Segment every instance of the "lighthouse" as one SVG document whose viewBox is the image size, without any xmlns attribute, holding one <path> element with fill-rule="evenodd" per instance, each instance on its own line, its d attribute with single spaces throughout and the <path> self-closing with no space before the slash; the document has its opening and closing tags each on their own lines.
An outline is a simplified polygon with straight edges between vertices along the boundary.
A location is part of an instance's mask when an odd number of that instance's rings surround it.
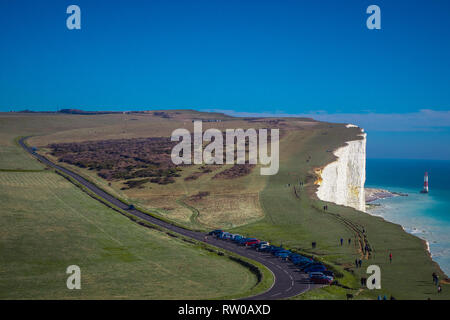
<svg viewBox="0 0 450 320">
<path fill-rule="evenodd" d="M 429 192 L 428 183 L 428 174 L 429 173 L 425 172 L 424 178 L 424 182 L 423 191 L 422 189 L 421 193 L 427 193 Z"/>
</svg>

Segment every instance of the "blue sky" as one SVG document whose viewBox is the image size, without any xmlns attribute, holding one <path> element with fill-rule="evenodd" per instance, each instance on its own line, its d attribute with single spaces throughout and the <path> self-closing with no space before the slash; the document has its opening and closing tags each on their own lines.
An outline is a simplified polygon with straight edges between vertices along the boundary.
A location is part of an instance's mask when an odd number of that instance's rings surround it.
<svg viewBox="0 0 450 320">
<path fill-rule="evenodd" d="M 332 1 L 194 0 L 184 1 L 64 0 L 47 1 L 1 0 L 0 8 L 0 111 L 28 109 L 39 110 L 55 110 L 59 108 L 76 108 L 94 110 L 114 110 L 188 108 L 257 114 L 312 115 L 316 118 L 330 121 L 355 122 L 364 127 L 369 134 L 368 157 L 389 158 L 423 158 L 450 159 L 450 116 L 450 2 L 445 0 L 411 1 L 366 1 L 360 0 Z M 80 5 L 82 15 L 82 30 L 66 29 L 66 7 L 71 4 Z M 381 9 L 381 30 L 367 30 L 365 9 L 371 4 L 377 4 Z"/>
</svg>

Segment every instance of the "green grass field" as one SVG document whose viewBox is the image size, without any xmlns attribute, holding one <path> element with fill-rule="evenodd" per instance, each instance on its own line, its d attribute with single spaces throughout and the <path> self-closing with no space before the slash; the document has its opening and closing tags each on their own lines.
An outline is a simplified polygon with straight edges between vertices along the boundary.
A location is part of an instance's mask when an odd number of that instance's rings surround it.
<svg viewBox="0 0 450 320">
<path fill-rule="evenodd" d="M 33 173 L 11 172 L 0 172 L 1 222 L 0 229 L 1 256 L 0 271 L 0 299 L 66 299 L 70 298 L 97 299 L 117 298 L 150 299 L 208 299 L 239 294 L 249 290 L 256 284 L 256 277 L 245 267 L 160 232 L 140 226 L 88 196 L 63 178 L 51 172 Z M 82 274 L 82 290 L 72 290 L 66 288 L 66 267 L 73 264 L 80 266 Z"/>
<path fill-rule="evenodd" d="M 236 297 L 251 293 L 257 282 L 256 275 L 245 267 L 229 259 L 210 252 L 159 231 L 140 226 L 92 198 L 68 181 L 51 170 L 43 170 L 44 166 L 29 156 L 11 141 L 9 136 L 0 134 L 1 147 L 0 176 L 0 218 L 0 299 L 212 299 L 226 297 Z M 68 290 L 65 284 L 68 276 L 65 272 L 69 265 L 78 265 L 81 269 L 81 290 Z"/>
<path fill-rule="evenodd" d="M 280 170 L 277 175 L 263 178 L 253 175 L 216 184 L 205 175 L 193 182 L 184 182 L 166 186 L 147 186 L 141 189 L 124 192 L 120 190 L 121 182 L 113 182 L 110 187 L 107 181 L 99 178 L 94 171 L 75 169 L 111 193 L 147 208 L 153 209 L 166 218 L 193 227 L 212 228 L 216 226 L 227 227 L 232 231 L 261 238 L 315 257 L 330 266 L 339 273 L 338 282 L 343 286 L 333 286 L 308 292 L 295 299 L 346 299 L 346 293 L 353 293 L 356 299 L 376 299 L 378 295 L 392 295 L 398 299 L 450 299 L 450 286 L 443 284 L 443 291 L 439 296 L 431 280 L 432 271 L 439 273 L 441 280 L 445 277 L 426 252 L 423 241 L 403 231 L 399 226 L 350 208 L 330 204 L 327 212 L 321 210 L 324 203 L 316 199 L 314 193 L 315 168 L 322 167 L 334 159 L 331 151 L 343 145 L 345 141 L 354 140 L 359 132 L 357 128 L 347 129 L 344 125 L 326 124 L 313 125 L 292 119 L 289 125 L 298 129 L 289 131 L 280 142 Z M 14 145 L 14 138 L 21 135 L 38 135 L 29 142 L 41 146 L 53 142 L 60 142 L 152 136 L 155 132 L 170 133 L 173 127 L 181 127 L 190 123 L 189 117 L 205 114 L 178 113 L 176 120 L 157 119 L 147 116 L 132 116 L 138 120 L 126 122 L 128 117 L 120 115 L 86 116 L 46 115 L 7 115 L 0 118 L 0 123 L 7 125 L 0 128 L 0 147 L 7 146 L 0 160 L 0 174 L 5 177 L 0 195 L 9 204 L 9 209 L 2 208 L 2 214 L 9 220 L 1 226 L 5 231 L 14 232 L 23 226 L 10 217 L 13 208 L 21 208 L 22 203 L 29 203 L 23 209 L 27 214 L 25 220 L 17 220 L 33 225 L 34 229 L 21 231 L 17 237 L 29 240 L 32 245 L 22 245 L 19 239 L 7 263 L 13 263 L 17 258 L 14 253 L 29 247 L 43 251 L 46 246 L 40 247 L 32 241 L 43 241 L 54 233 L 41 233 L 51 227 L 31 224 L 37 211 L 41 215 L 33 201 L 26 201 L 27 197 L 35 196 L 41 199 L 51 197 L 43 187 L 36 196 L 31 192 L 21 192 L 22 188 L 12 189 L 14 175 L 28 175 L 28 179 L 19 183 L 24 185 L 36 183 L 30 176 L 54 174 L 47 172 L 1 172 L 1 168 L 11 170 L 31 168 L 41 170 L 41 166 Z M 217 261 L 217 265 L 224 261 L 190 246 L 180 250 L 186 244 L 158 233 L 130 224 L 128 220 L 84 195 L 78 189 L 63 181 L 70 187 L 60 198 L 67 202 L 82 196 L 83 201 L 74 201 L 79 212 L 95 214 L 82 206 L 96 206 L 95 213 L 104 212 L 105 217 L 115 220 L 109 225 L 111 234 L 120 233 L 127 245 L 146 257 L 144 248 L 136 247 L 136 237 L 140 232 L 149 237 L 165 239 L 151 243 L 173 243 L 173 254 L 187 254 L 183 257 L 203 257 L 207 261 Z M 230 282 L 227 292 L 205 293 L 204 297 L 209 298 L 232 294 L 232 286 L 237 285 L 233 292 L 242 292 L 252 287 L 252 275 L 239 265 L 231 264 L 224 272 L 238 267 L 245 279 L 225 279 Z M 369 290 L 360 286 L 359 278 L 367 275 L 363 272 L 369 264 L 380 265 L 382 290 Z M 362 256 L 356 243 L 363 235 L 354 228 L 365 229 L 367 239 L 374 251 L 369 260 L 364 257 L 362 269 L 354 269 L 354 259 Z M 185 201 L 187 196 L 204 190 L 213 191 L 209 200 L 195 203 Z M 204 279 L 193 271 L 189 269 L 189 276 L 200 282 L 204 280 L 206 285 L 216 281 L 214 270 L 202 270 L 213 274 Z M 59 210 L 66 207 L 61 203 L 53 208 L 55 216 L 47 216 L 44 221 L 57 221 L 55 217 L 70 210 Z M 87 227 L 77 235 L 82 238 L 101 235 L 98 230 Z M 220 126 L 234 126 L 246 127 L 243 121 L 223 121 Z M 52 241 L 49 246 L 69 241 L 66 230 L 57 234 L 64 240 Z M 79 241 L 71 246 L 74 252 L 79 247 L 86 251 L 87 242 Z M 339 246 L 340 237 L 353 239 L 351 245 Z M 105 249 L 99 245 L 92 255 L 85 251 L 79 255 L 91 257 Z M 308 183 L 294 194 L 293 185 L 297 185 L 300 180 Z M 139 260 L 127 264 L 127 268 L 137 268 Z M 153 256 L 147 252 L 149 260 L 161 259 L 160 254 Z M 394 260 L 391 265 L 388 260 L 388 252 L 393 252 Z M 61 282 L 65 279 L 64 268 L 61 263 Z M 311 241 L 317 241 L 317 249 L 311 249 Z M 249 203 L 249 197 L 239 197 L 246 192 L 253 197 Z M 187 290 L 188 285 L 181 285 L 179 291 Z M 115 230 L 118 225 L 125 229 L 121 232 Z M 110 265 L 109 259 L 98 265 Z M 156 284 L 160 278 L 159 274 L 154 276 Z M 4 252 L 4 243 L 13 244 L 2 240 L 1 245 Z M 110 258 L 120 254 L 114 250 Z M 167 264 L 172 265 L 175 260 L 168 259 Z M 2 278 L 5 264 L 2 259 Z M 127 276 L 118 272 L 118 278 Z M 164 293 L 164 288 L 155 286 Z M 194 253 L 187 255 L 188 249 Z M 104 286 L 112 285 L 112 280 Z M 109 243 L 107 248 L 115 246 Z M 1 259 L 8 256 L 2 254 Z M 117 285 L 118 293 L 121 286 Z"/>
<path fill-rule="evenodd" d="M 399 226 L 347 207 L 330 204 L 327 212 L 321 210 L 324 202 L 312 199 L 309 194 L 313 188 L 311 183 L 300 190 L 298 199 L 294 194 L 292 184 L 298 184 L 299 179 L 304 181 L 314 168 L 330 161 L 331 155 L 325 151 L 336 148 L 343 141 L 351 139 L 354 134 L 351 130 L 337 127 L 329 129 L 325 126 L 309 136 L 302 138 L 295 133 L 285 141 L 280 158 L 284 160 L 277 175 L 270 177 L 265 189 L 261 192 L 261 202 L 266 216 L 264 220 L 232 230 L 240 233 L 257 237 L 312 255 L 330 265 L 344 275 L 337 281 L 352 289 L 345 289 L 336 286 L 311 291 L 296 298 L 303 299 L 346 299 L 346 293 L 353 293 L 356 299 L 376 299 L 378 295 L 392 295 L 398 299 L 449 299 L 448 285 L 444 285 L 443 292 L 438 296 L 436 287 L 432 283 L 432 271 L 440 272 L 426 252 L 423 241 L 403 231 Z M 363 259 L 363 268 L 355 269 L 353 261 L 361 256 L 356 243 L 357 236 L 354 230 L 348 226 L 347 222 L 365 228 L 368 240 L 375 252 L 370 259 Z M 380 266 L 382 290 L 369 290 L 360 286 L 359 280 L 361 276 L 368 276 L 365 272 L 367 266 L 373 264 Z M 338 241 L 341 237 L 345 239 L 352 238 L 351 245 L 345 244 L 341 247 Z M 393 253 L 394 261 L 390 265 L 388 257 L 389 252 Z M 311 241 L 317 241 L 317 248 L 312 250 Z M 333 134 L 323 135 L 324 130 L 331 130 Z M 311 160 L 306 162 L 309 155 Z M 444 278 L 441 272 L 440 279 Z M 291 187 L 286 187 L 289 182 Z"/>
</svg>

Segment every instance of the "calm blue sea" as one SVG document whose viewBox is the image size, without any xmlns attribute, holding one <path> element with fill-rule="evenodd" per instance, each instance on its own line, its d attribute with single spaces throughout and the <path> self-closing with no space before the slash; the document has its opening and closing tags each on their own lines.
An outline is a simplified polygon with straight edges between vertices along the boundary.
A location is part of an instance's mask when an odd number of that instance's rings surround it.
<svg viewBox="0 0 450 320">
<path fill-rule="evenodd" d="M 402 225 L 406 231 L 428 241 L 433 259 L 438 262 L 445 274 L 450 275 L 450 161 L 424 160 L 367 159 L 366 187 L 382 188 L 392 191 L 407 193 L 408 197 L 396 197 L 374 201 L 382 206 L 369 210 L 370 214 L 381 216 L 387 220 Z M 426 170 L 429 175 L 429 194 L 420 194 L 423 185 L 423 177 Z"/>
</svg>

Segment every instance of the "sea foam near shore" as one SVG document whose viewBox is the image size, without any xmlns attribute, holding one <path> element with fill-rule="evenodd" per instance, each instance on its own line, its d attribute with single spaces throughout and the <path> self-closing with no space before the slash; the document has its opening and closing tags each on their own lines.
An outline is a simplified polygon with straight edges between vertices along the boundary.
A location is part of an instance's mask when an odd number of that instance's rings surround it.
<svg viewBox="0 0 450 320">
<path fill-rule="evenodd" d="M 426 242 L 427 249 L 431 256 L 440 266 L 443 271 L 448 275 L 450 274 L 450 221 L 444 221 L 433 215 L 433 211 L 442 204 L 431 196 L 420 194 L 417 190 L 405 189 L 401 189 L 401 193 L 408 193 L 408 197 L 387 197 L 370 202 L 377 205 L 370 208 L 367 213 L 384 218 L 386 220 L 401 225 L 405 231 L 422 239 Z M 389 187 L 382 187 L 383 190 Z"/>
</svg>

